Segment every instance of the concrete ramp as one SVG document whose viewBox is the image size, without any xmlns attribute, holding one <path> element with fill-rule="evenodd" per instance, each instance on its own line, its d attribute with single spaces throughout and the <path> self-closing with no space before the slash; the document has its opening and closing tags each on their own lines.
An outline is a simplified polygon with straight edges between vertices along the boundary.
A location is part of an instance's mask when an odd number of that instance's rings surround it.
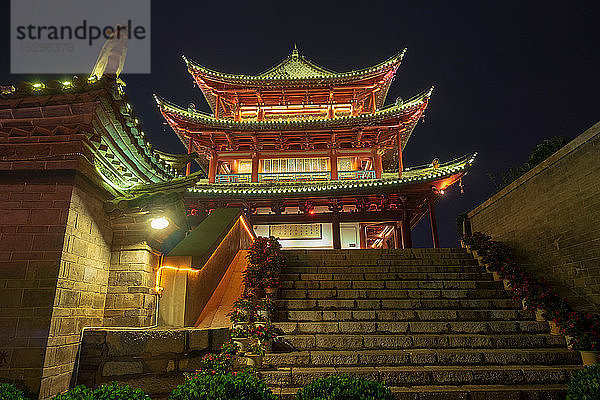
<svg viewBox="0 0 600 400">
<path fill-rule="evenodd" d="M 195 325 L 198 328 L 211 329 L 227 327 L 231 327 L 231 322 L 227 315 L 233 308 L 233 304 L 241 295 L 243 291 L 243 273 L 247 265 L 246 257 L 248 250 L 240 250 L 232 261 L 216 289 L 204 308 Z"/>
</svg>

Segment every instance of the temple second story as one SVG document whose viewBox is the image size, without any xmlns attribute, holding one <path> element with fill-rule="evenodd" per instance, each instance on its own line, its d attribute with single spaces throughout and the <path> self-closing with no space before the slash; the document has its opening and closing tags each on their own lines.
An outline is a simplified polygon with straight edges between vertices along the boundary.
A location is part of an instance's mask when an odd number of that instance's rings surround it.
<svg viewBox="0 0 600 400">
<path fill-rule="evenodd" d="M 432 88 L 404 102 L 399 100 L 388 106 L 384 105 L 388 90 L 403 57 L 404 51 L 377 65 L 349 72 L 337 73 L 310 62 L 294 49 L 291 55 L 274 67 L 259 75 L 232 75 L 211 70 L 186 59 L 188 70 L 203 93 L 213 113 L 201 113 L 192 105 L 186 108 L 178 106 L 156 96 L 156 100 L 163 115 L 190 153 L 198 153 L 201 167 L 205 170 L 211 183 L 312 181 L 380 179 L 384 170 L 384 159 L 393 159 L 393 166 L 387 168 L 403 173 L 402 151 L 427 105 Z"/>
</svg>

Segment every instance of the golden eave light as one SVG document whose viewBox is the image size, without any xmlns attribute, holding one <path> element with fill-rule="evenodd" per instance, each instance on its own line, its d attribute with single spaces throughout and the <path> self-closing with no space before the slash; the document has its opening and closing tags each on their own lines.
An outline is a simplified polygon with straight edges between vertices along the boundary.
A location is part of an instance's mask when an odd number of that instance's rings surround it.
<svg viewBox="0 0 600 400">
<path fill-rule="evenodd" d="M 166 228 L 169 226 L 169 222 L 167 218 L 163 217 L 159 217 L 151 219 L 150 224 L 153 229 L 157 230 L 161 230 Z"/>
</svg>

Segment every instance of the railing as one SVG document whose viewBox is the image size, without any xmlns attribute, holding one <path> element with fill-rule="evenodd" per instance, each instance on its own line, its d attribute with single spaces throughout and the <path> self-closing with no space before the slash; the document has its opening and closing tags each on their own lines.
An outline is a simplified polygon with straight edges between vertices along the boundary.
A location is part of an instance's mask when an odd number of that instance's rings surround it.
<svg viewBox="0 0 600 400">
<path fill-rule="evenodd" d="M 246 183 L 251 182 L 251 174 L 217 174 L 215 178 L 215 182 L 218 183 Z"/>
<path fill-rule="evenodd" d="M 277 173 L 259 173 L 259 182 L 280 182 L 303 181 L 326 181 L 331 179 L 331 175 L 329 171 L 324 171 L 320 172 L 299 172 Z"/>
<path fill-rule="evenodd" d="M 361 170 L 359 171 L 338 171 L 338 180 L 351 180 L 372 179 L 376 179 L 375 170 Z"/>
<path fill-rule="evenodd" d="M 259 182 L 283 182 L 306 181 L 326 181 L 331 180 L 331 173 L 328 171 L 321 171 L 319 172 L 298 172 L 276 173 L 259 173 Z M 375 170 L 363 170 L 361 171 L 338 171 L 338 180 L 352 180 L 375 179 Z M 251 174 L 243 174 L 217 174 L 215 178 L 215 183 L 251 183 Z"/>
</svg>

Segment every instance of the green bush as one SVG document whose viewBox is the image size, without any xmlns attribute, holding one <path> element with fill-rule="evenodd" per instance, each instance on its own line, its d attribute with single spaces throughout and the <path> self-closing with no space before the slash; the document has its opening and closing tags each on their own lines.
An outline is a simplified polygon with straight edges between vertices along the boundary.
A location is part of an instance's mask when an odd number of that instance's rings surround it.
<svg viewBox="0 0 600 400">
<path fill-rule="evenodd" d="M 137 400 L 150 400 L 150 397 L 145 394 L 141 389 L 134 389 L 127 385 L 119 386 L 116 382 L 109 385 L 104 385 L 94 390 L 87 388 L 82 385 L 76 387 L 62 394 L 57 395 L 53 400 Z"/>
<path fill-rule="evenodd" d="M 6 383 L 0 383 L 0 399 L 5 400 L 29 400 L 22 391 L 12 384 Z"/>
<path fill-rule="evenodd" d="M 53 400 L 94 400 L 95 398 L 93 392 L 93 390 L 88 388 L 83 385 L 79 385 L 71 389 L 64 393 L 55 396 Z"/>
<path fill-rule="evenodd" d="M 188 377 L 184 383 L 175 388 L 169 397 L 169 400 L 277 400 L 277 398 L 266 385 L 266 384 L 254 376 L 244 373 L 227 373 L 229 374 L 217 373 L 213 374 L 200 372 Z"/>
<path fill-rule="evenodd" d="M 394 400 L 395 398 L 389 389 L 380 383 L 361 378 L 344 375 L 332 376 L 325 378 L 317 379 L 298 391 L 297 396 L 297 400 Z"/>
<path fill-rule="evenodd" d="M 585 368 L 572 374 L 568 387 L 567 400 L 596 400 L 600 399 L 600 364 L 596 364 Z"/>
</svg>

